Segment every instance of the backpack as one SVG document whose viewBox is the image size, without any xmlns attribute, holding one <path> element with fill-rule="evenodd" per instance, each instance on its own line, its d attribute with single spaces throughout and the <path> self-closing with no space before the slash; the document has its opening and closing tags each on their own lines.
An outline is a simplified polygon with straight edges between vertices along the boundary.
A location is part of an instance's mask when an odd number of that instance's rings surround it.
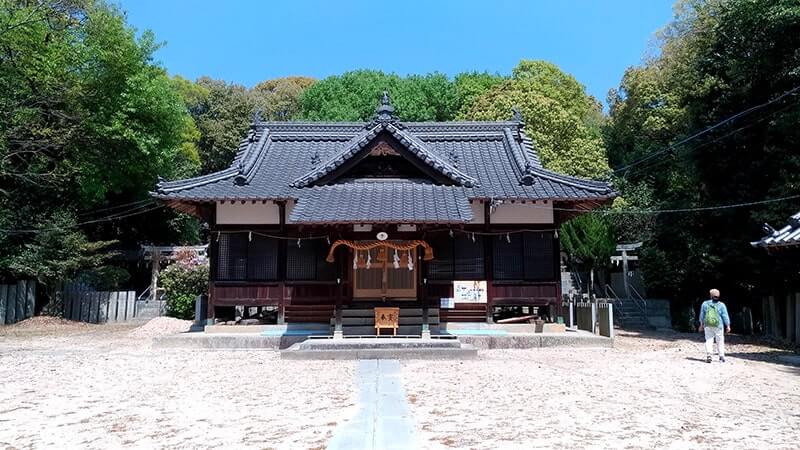
<svg viewBox="0 0 800 450">
<path fill-rule="evenodd" d="M 719 327 L 720 323 L 720 318 L 719 313 L 715 305 L 709 305 L 706 311 L 704 318 L 704 325 L 708 327 L 713 327 L 711 328 Z"/>
</svg>

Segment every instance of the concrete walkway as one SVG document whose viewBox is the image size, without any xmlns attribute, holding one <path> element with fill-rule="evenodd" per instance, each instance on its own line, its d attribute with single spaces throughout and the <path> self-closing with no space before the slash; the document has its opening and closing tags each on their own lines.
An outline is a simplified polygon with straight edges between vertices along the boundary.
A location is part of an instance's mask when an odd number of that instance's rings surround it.
<svg viewBox="0 0 800 450">
<path fill-rule="evenodd" d="M 356 384 L 359 391 L 358 400 L 358 409 L 355 416 L 337 427 L 328 446 L 328 450 L 337 450 L 350 449 L 354 450 L 371 449 L 389 450 L 394 449 L 412 449 L 418 447 L 416 440 L 416 426 L 408 407 L 406 394 L 401 382 L 399 360 L 359 360 L 356 376 Z"/>
</svg>

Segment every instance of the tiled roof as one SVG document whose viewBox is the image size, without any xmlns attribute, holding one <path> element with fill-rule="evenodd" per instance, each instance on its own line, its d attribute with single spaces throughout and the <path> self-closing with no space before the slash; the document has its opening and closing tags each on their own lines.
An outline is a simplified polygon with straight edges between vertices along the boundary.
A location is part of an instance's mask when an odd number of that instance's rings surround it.
<svg viewBox="0 0 800 450">
<path fill-rule="evenodd" d="M 159 183 L 153 195 L 158 198 L 194 202 L 207 202 L 219 200 L 297 200 L 299 211 L 292 217 L 320 217 L 310 211 L 311 205 L 331 207 L 319 199 L 324 198 L 342 208 L 335 216 L 343 218 L 346 203 L 365 193 L 380 195 L 400 189 L 407 198 L 427 189 L 437 189 L 432 193 L 457 192 L 447 198 L 513 200 L 602 201 L 611 199 L 617 195 L 608 183 L 581 179 L 551 172 L 542 167 L 532 141 L 522 132 L 522 121 L 474 122 L 400 122 L 388 113 L 368 123 L 286 122 L 254 122 L 230 168 L 211 174 L 184 180 Z M 344 177 L 333 179 L 329 176 L 351 158 L 360 153 L 380 133 L 388 133 L 408 150 L 408 158 L 415 158 L 443 177 L 448 186 L 437 185 L 435 180 L 427 180 L 431 186 L 407 188 L 405 183 L 394 181 L 372 181 L 371 188 Z M 429 214 L 406 210 L 408 217 L 428 218 Z M 398 200 L 389 195 L 385 200 L 395 207 Z M 450 221 L 460 221 L 462 216 L 453 216 Z M 322 178 L 328 186 L 318 185 Z M 424 200 L 420 207 L 431 203 Z"/>
<path fill-rule="evenodd" d="M 414 136 L 402 130 L 392 123 L 385 122 L 377 124 L 358 134 L 345 144 L 341 151 L 334 154 L 323 164 L 298 178 L 290 184 L 294 187 L 301 188 L 309 185 L 335 170 L 366 146 L 382 131 L 387 131 L 399 141 L 413 154 L 434 169 L 460 186 L 470 187 L 476 185 L 476 180 L 460 171 L 429 150 L 426 145 Z"/>
<path fill-rule="evenodd" d="M 342 184 L 312 187 L 298 202 L 292 210 L 288 220 L 289 223 L 317 224 L 346 223 L 465 223 L 471 221 L 473 217 L 469 202 L 463 190 L 457 187 L 418 183 L 408 180 L 378 180 L 374 181 L 359 181 Z"/>
<path fill-rule="evenodd" d="M 786 247 L 800 245 L 800 212 L 790 217 L 789 224 L 779 230 L 775 230 L 769 234 L 763 237 L 759 240 L 751 243 L 752 246 L 765 248 L 769 249 Z M 764 227 L 769 227 L 766 223 Z"/>
</svg>

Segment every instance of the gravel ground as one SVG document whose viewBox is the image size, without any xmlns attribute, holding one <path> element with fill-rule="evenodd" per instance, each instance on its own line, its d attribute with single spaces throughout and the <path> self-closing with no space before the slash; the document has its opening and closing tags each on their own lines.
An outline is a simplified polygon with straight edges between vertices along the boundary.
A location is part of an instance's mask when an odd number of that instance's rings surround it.
<svg viewBox="0 0 800 450">
<path fill-rule="evenodd" d="M 154 324 L 139 332 L 130 326 L 105 326 L 73 324 L 54 331 L 44 327 L 36 334 L 31 327 L 24 333 L 6 331 L 0 342 L 0 448 L 281 448 L 324 448 L 336 425 L 354 413 L 355 389 L 353 385 L 355 363 L 328 364 L 324 362 L 281 361 L 274 351 L 191 351 L 150 349 L 150 339 L 133 336 L 161 333 Z"/>
<path fill-rule="evenodd" d="M 614 349 L 582 349 L 500 350 L 482 353 L 479 361 L 442 362 L 434 366 L 417 360 L 403 363 L 405 384 L 422 437 L 432 448 L 519 449 L 542 448 L 577 448 L 646 449 L 657 448 L 800 449 L 800 367 L 782 365 L 777 361 L 778 349 L 750 344 L 734 337 L 726 350 L 729 355 L 727 363 L 705 363 L 703 346 L 698 336 L 673 333 L 642 336 L 620 332 Z"/>
<path fill-rule="evenodd" d="M 697 336 L 670 334 L 639 336 L 623 333 L 614 349 L 484 350 L 475 361 L 402 361 L 403 380 L 421 439 L 427 448 L 729 448 L 796 448 L 800 427 L 800 368 L 778 364 L 774 348 L 733 340 L 727 364 L 701 362 L 702 346 Z M 354 362 L 284 361 L 271 351 L 207 351 L 151 349 L 149 337 L 181 329 L 186 324 L 157 321 L 138 329 L 131 325 L 98 326 L 48 320 L 0 327 L 0 447 L 23 448 L 324 448 L 335 427 L 355 414 Z"/>
</svg>

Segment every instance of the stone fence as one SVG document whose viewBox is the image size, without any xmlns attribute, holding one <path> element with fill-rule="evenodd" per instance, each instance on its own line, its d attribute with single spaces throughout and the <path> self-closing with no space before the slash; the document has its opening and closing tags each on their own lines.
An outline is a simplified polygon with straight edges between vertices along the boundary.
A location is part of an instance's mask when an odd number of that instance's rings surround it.
<svg viewBox="0 0 800 450">
<path fill-rule="evenodd" d="M 587 302 L 577 302 L 569 301 L 563 303 L 567 320 L 567 326 L 572 327 L 610 338 L 614 338 L 613 313 L 613 304 L 605 301 Z"/>
</svg>

